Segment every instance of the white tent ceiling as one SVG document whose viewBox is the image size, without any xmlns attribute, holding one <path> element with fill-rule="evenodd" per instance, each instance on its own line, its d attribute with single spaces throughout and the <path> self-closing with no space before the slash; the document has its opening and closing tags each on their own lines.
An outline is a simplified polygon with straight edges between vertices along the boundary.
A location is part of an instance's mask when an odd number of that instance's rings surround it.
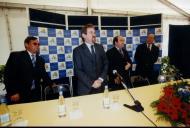
<svg viewBox="0 0 190 128">
<path fill-rule="evenodd" d="M 190 0 L 168 0 L 172 3 L 186 12 L 190 14 Z"/>
<path fill-rule="evenodd" d="M 161 13 L 167 15 L 182 16 L 190 18 L 190 0 L 29 0 L 25 1 L 21 0 L 0 0 L 0 6 L 7 7 L 29 7 L 43 9 L 49 10 L 48 9 L 60 11 L 68 10 L 71 11 L 86 11 L 86 13 L 88 8 L 88 14 L 90 15 L 93 13 L 105 13 L 103 12 L 110 13 L 121 13 L 127 15 L 139 15 L 150 14 Z"/>
</svg>

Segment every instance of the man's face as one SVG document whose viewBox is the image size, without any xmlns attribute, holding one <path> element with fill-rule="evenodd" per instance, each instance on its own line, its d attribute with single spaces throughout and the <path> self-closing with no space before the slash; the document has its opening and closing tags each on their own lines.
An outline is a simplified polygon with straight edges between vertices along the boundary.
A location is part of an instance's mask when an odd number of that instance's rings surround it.
<svg viewBox="0 0 190 128">
<path fill-rule="evenodd" d="M 30 51 L 32 54 L 35 54 L 39 52 L 39 44 L 38 40 L 31 40 L 28 45 L 26 42 L 25 47 L 26 45 L 26 50 Z"/>
<path fill-rule="evenodd" d="M 155 38 L 154 40 L 155 37 L 154 34 L 149 34 L 147 38 L 147 43 L 151 44 L 154 43 Z"/>
<path fill-rule="evenodd" d="M 93 28 L 87 28 L 87 33 L 86 34 L 82 34 L 82 35 L 85 40 L 85 42 L 90 43 L 95 43 L 96 42 L 96 38 L 95 29 Z"/>
<path fill-rule="evenodd" d="M 115 42 L 116 47 L 120 48 L 120 49 L 124 47 L 125 41 L 125 40 L 122 36 L 118 36 L 118 42 Z"/>
</svg>

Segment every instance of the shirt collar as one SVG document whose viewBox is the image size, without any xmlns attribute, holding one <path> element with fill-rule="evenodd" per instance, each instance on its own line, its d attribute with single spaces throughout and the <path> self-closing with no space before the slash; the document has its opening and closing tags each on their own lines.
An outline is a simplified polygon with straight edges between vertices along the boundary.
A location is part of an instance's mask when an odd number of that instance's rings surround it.
<svg viewBox="0 0 190 128">
<path fill-rule="evenodd" d="M 27 50 L 27 51 L 30 56 L 31 59 L 32 57 L 32 55 L 36 56 L 36 54 L 32 54 L 31 52 Z"/>
<path fill-rule="evenodd" d="M 90 50 L 91 48 L 91 46 L 95 44 L 94 43 L 90 44 L 92 43 L 86 43 L 85 41 L 85 43 Z"/>
<path fill-rule="evenodd" d="M 147 48 L 149 44 L 147 43 L 146 42 Z M 151 48 L 152 44 L 150 44 L 150 46 Z"/>
<path fill-rule="evenodd" d="M 116 49 L 119 51 L 121 49 L 115 46 Z M 121 48 L 122 49 L 122 48 Z"/>
</svg>

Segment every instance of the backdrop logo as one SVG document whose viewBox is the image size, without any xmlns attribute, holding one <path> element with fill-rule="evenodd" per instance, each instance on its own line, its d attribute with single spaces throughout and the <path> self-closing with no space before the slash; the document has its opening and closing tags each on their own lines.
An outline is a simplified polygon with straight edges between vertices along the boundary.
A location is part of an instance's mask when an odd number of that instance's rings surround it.
<svg viewBox="0 0 190 128">
<path fill-rule="evenodd" d="M 39 31 L 38 29 L 39 33 L 39 36 L 43 36 L 41 37 L 46 36 L 48 35 L 47 30 L 47 28 L 45 28 L 39 27 Z"/>
<path fill-rule="evenodd" d="M 63 37 L 64 35 L 63 34 L 63 30 L 59 29 L 56 29 L 56 37 Z"/>
</svg>

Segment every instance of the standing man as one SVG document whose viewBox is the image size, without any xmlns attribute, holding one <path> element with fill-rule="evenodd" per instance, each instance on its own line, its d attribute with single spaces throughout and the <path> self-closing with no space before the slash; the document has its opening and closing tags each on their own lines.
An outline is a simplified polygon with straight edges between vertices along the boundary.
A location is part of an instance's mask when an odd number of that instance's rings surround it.
<svg viewBox="0 0 190 128">
<path fill-rule="evenodd" d="M 154 64 L 157 60 L 159 55 L 159 48 L 154 44 L 155 40 L 155 35 L 153 34 L 148 34 L 146 43 L 141 44 L 137 47 L 135 55 L 135 60 L 137 64 L 136 69 L 136 74 L 140 75 L 145 78 L 148 78 L 150 83 L 152 84 L 156 82 L 156 74 L 155 76 L 156 72 L 154 70 Z"/>
<path fill-rule="evenodd" d="M 26 51 L 12 52 L 9 57 L 5 67 L 4 82 L 6 87 L 7 93 L 7 97 L 10 101 L 12 103 L 24 103 L 36 101 L 40 100 L 41 96 L 41 87 L 40 83 L 42 79 L 46 86 L 47 85 L 51 85 L 53 84 L 45 70 L 45 63 L 43 59 L 43 58 L 38 55 L 39 49 L 39 43 L 36 37 L 30 37 L 30 36 L 25 39 L 24 44 Z"/>
<path fill-rule="evenodd" d="M 96 42 L 95 27 L 91 24 L 87 24 L 82 28 L 81 33 L 83 44 L 74 49 L 73 53 L 74 65 L 75 74 L 77 78 L 78 81 L 77 90 L 78 95 L 83 95 L 97 93 L 102 92 L 104 88 L 103 84 L 106 80 L 107 75 L 108 63 L 107 59 L 103 46 L 99 44 L 95 43 Z"/>
<path fill-rule="evenodd" d="M 126 85 L 130 88 L 131 88 L 131 85 L 129 73 L 131 69 L 132 65 L 132 62 L 128 54 L 127 50 L 124 49 L 124 43 L 125 41 L 123 37 L 121 36 L 116 36 L 115 38 L 114 36 L 113 43 L 114 47 L 108 50 L 106 54 L 107 54 L 108 59 L 109 63 L 108 73 L 109 77 L 109 87 L 113 90 L 123 89 L 123 86 L 121 85 L 121 81 L 119 77 L 118 77 L 113 74 L 113 70 L 117 70 L 117 71 L 122 77 Z"/>
</svg>

